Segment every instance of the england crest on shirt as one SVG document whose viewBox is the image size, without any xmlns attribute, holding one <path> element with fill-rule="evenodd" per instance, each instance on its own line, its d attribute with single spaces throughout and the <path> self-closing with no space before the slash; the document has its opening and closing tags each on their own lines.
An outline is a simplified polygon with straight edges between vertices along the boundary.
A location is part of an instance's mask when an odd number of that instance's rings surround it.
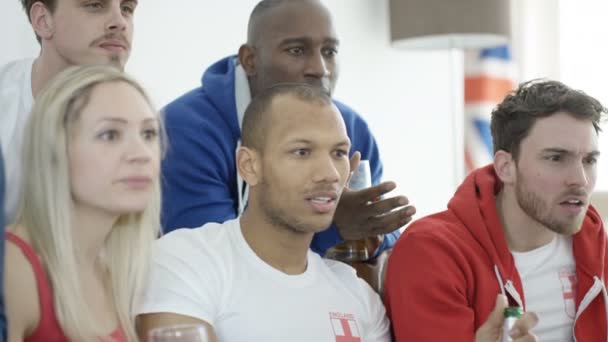
<svg viewBox="0 0 608 342">
<path fill-rule="evenodd" d="M 575 270 L 571 268 L 567 267 L 562 267 L 559 271 L 559 277 L 561 284 L 564 303 L 564 308 L 566 313 L 571 319 L 575 318 L 576 311 L 575 304 L 576 292 L 576 288 L 577 280 Z"/>
<path fill-rule="evenodd" d="M 354 315 L 346 313 L 342 313 L 330 312 L 330 319 L 335 337 L 335 342 L 361 342 L 360 332 Z"/>
</svg>

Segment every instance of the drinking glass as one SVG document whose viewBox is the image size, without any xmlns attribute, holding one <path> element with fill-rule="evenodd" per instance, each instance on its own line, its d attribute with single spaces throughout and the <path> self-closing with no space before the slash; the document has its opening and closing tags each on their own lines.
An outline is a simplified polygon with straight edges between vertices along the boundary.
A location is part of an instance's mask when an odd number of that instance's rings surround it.
<svg viewBox="0 0 608 342">
<path fill-rule="evenodd" d="M 368 260 L 370 256 L 368 252 L 366 241 L 362 239 L 360 240 L 347 240 L 342 243 L 328 249 L 325 255 L 326 258 L 342 261 L 348 263 L 364 261 Z M 360 190 L 371 187 L 371 172 L 369 160 L 360 160 L 358 167 L 354 171 L 348 184 L 348 188 L 352 190 Z"/>
</svg>

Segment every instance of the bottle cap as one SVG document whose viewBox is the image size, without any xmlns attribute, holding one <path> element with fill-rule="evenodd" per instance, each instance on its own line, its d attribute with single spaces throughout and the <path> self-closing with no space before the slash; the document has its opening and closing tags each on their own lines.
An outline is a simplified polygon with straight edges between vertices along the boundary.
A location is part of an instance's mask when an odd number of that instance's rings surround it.
<svg viewBox="0 0 608 342">
<path fill-rule="evenodd" d="M 510 317 L 520 318 L 523 314 L 523 309 L 520 307 L 508 307 L 504 309 L 504 316 L 505 318 Z"/>
</svg>

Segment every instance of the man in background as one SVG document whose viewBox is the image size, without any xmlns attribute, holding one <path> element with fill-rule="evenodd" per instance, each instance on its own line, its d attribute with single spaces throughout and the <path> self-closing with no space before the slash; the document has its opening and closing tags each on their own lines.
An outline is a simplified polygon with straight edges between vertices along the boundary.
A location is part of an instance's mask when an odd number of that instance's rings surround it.
<svg viewBox="0 0 608 342">
<path fill-rule="evenodd" d="M 249 20 L 247 42 L 240 47 L 238 55 L 222 59 L 207 69 L 202 78 L 202 86 L 187 93 L 165 107 L 166 128 L 171 145 L 163 164 L 163 230 L 167 232 L 183 227 L 198 227 L 209 222 L 222 222 L 236 218 L 246 205 L 247 187 L 237 174 L 235 152 L 240 144 L 243 113 L 251 100 L 265 89 L 279 83 L 290 82 L 304 83 L 323 89 L 331 94 L 337 82 L 339 41 L 333 26 L 331 14 L 319 0 L 262 0 L 253 10 Z M 312 242 L 312 249 L 322 255 L 329 248 L 345 239 L 352 240 L 366 238 L 369 255 L 373 256 L 393 245 L 399 233 L 397 229 L 408 223 L 415 211 L 403 195 L 377 200 L 397 186 L 392 182 L 381 183 L 382 165 L 376 142 L 366 122 L 350 108 L 338 101 L 334 101 L 342 116 L 352 145 L 350 155 L 358 151 L 363 159 L 370 160 L 373 186 L 359 191 L 345 191 L 336 212 L 331 228 L 316 235 Z"/>
<path fill-rule="evenodd" d="M 22 184 L 20 159 L 24 127 L 37 94 L 42 90 L 49 80 L 61 71 L 71 65 L 83 65 L 108 64 L 123 69 L 130 55 L 133 32 L 133 17 L 137 4 L 137 0 L 76 1 L 72 0 L 20 0 L 41 47 L 39 57 L 14 61 L 0 67 L 0 107 L 2 111 L 0 118 L 0 139 L 5 159 L 7 184 L 5 205 L 3 209 L 6 215 L 6 222 L 11 223 L 15 218 Z"/>
</svg>

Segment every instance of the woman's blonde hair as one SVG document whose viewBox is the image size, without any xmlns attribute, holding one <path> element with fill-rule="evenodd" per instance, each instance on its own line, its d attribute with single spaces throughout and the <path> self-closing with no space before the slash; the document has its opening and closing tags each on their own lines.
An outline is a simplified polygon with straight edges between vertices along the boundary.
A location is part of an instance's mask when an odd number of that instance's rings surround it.
<svg viewBox="0 0 608 342">
<path fill-rule="evenodd" d="M 98 340 L 106 331 L 101 330 L 85 301 L 78 270 L 72 231 L 72 202 L 68 161 L 68 147 L 71 128 L 85 106 L 90 95 L 96 85 L 111 82 L 124 82 L 136 89 L 152 106 L 148 96 L 138 83 L 119 70 L 108 66 L 69 67 L 53 79 L 40 94 L 35 103 L 24 136 L 23 162 L 24 182 L 18 224 L 27 230 L 33 246 L 40 256 L 44 264 L 53 289 L 56 315 L 66 336 L 75 341 Z M 160 195 L 159 179 L 154 182 L 154 193 L 143 212 L 122 215 L 117 221 L 105 241 L 102 254 L 113 296 L 113 304 L 117 312 L 121 328 L 130 340 L 137 340 L 134 324 L 133 307 L 146 282 L 152 241 L 159 235 Z"/>
</svg>

